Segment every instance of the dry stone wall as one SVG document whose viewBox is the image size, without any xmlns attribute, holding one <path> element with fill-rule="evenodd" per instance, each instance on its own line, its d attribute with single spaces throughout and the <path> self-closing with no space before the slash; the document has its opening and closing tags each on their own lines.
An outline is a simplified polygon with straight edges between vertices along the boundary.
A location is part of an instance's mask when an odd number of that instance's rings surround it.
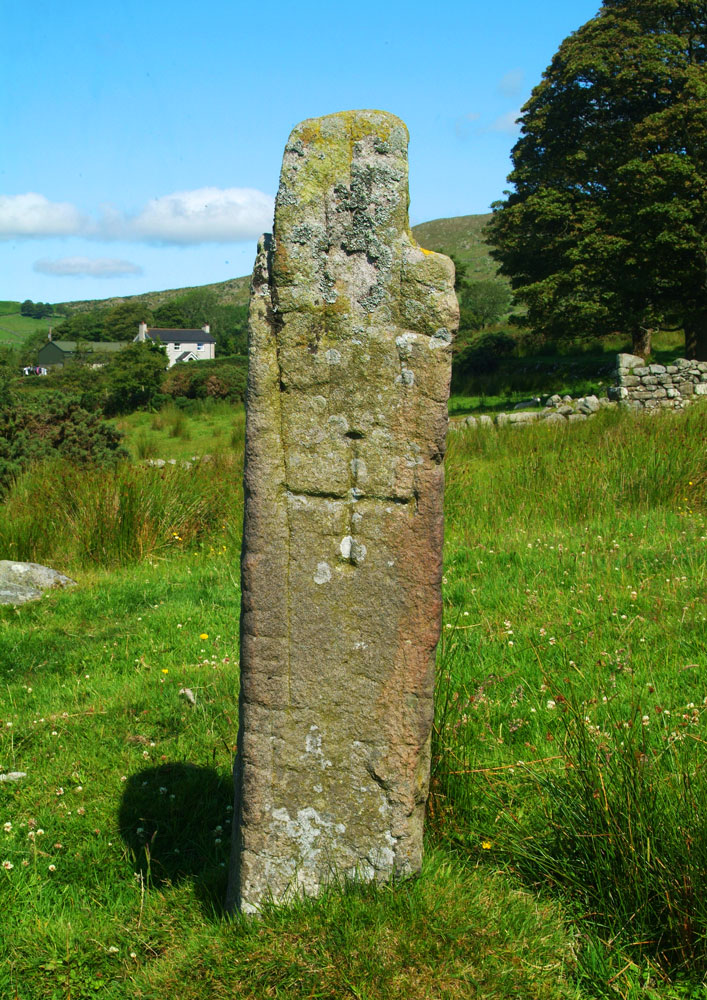
<svg viewBox="0 0 707 1000">
<path fill-rule="evenodd" d="M 241 685 L 233 848 L 228 905 L 250 912 L 298 893 L 315 894 L 332 878 L 382 879 L 416 872 L 421 865 L 423 816 L 428 788 L 435 650 L 440 631 L 443 475 L 452 339 L 458 323 L 453 264 L 446 257 L 421 249 L 409 234 L 406 126 L 384 112 L 361 110 L 305 121 L 294 129 L 285 148 L 272 236 L 260 240 L 250 304 L 241 624 Z"/>
<path fill-rule="evenodd" d="M 638 410 L 654 410 L 663 408 L 680 409 L 689 404 L 694 397 L 707 396 L 707 362 L 678 358 L 671 365 L 652 364 L 646 365 L 643 358 L 628 354 L 619 354 L 617 358 L 617 384 L 609 389 L 609 397 L 623 405 Z"/>
</svg>

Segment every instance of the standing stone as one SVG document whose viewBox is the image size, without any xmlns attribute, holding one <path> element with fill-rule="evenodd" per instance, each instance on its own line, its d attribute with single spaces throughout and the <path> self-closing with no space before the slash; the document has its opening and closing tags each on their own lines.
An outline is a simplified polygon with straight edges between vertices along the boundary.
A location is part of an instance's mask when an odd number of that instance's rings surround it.
<svg viewBox="0 0 707 1000">
<path fill-rule="evenodd" d="M 453 264 L 445 257 L 419 248 L 412 239 L 408 223 L 407 128 L 397 117 L 378 111 L 355 111 L 305 121 L 294 129 L 285 149 L 272 236 L 261 238 L 253 278 L 249 325 L 244 532 L 242 569 L 240 727 L 235 775 L 236 803 L 228 905 L 249 912 L 299 893 L 314 895 L 330 880 L 340 878 L 383 879 L 420 870 L 423 817 L 428 787 L 435 651 L 440 631 L 443 473 L 452 337 L 458 321 Z"/>
</svg>

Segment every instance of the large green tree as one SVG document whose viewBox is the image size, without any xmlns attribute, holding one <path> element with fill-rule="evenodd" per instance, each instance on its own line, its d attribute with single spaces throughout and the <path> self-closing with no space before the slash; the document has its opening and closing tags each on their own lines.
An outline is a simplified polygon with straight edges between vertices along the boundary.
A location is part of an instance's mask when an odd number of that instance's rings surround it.
<svg viewBox="0 0 707 1000">
<path fill-rule="evenodd" d="M 140 408 L 149 409 L 159 391 L 168 364 L 166 352 L 162 345 L 151 341 L 130 344 L 117 353 L 106 366 L 107 397 L 103 406 L 107 414 L 128 413 Z"/>
<path fill-rule="evenodd" d="M 550 337 L 568 338 L 620 331 L 630 334 L 635 354 L 650 351 L 650 331 L 667 317 L 680 319 L 685 327 L 688 353 L 707 358 L 707 4 L 702 0 L 605 0 L 597 16 L 564 41 L 521 113 L 521 137 L 513 149 L 512 191 L 496 207 L 488 231 L 494 254 L 527 310 L 530 324 Z"/>
</svg>

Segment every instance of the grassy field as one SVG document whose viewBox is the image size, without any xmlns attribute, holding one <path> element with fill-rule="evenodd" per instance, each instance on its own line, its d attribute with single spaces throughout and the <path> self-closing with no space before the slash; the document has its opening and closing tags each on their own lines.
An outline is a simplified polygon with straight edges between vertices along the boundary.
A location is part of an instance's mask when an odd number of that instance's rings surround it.
<svg viewBox="0 0 707 1000">
<path fill-rule="evenodd" d="M 0 314 L 0 346 L 21 348 L 29 336 L 39 330 L 46 331 L 51 327 L 56 327 L 61 321 L 61 317 L 45 317 L 38 319 L 22 316 L 19 311 L 12 313 Z"/>
<path fill-rule="evenodd" d="M 244 439 L 245 419 L 243 408 L 220 401 L 194 401 L 188 412 L 169 405 L 157 413 L 137 412 L 111 422 L 124 434 L 124 444 L 134 459 L 192 460 L 200 457 L 219 455 L 242 447 Z"/>
<path fill-rule="evenodd" d="M 135 415 L 122 423 L 130 452 L 153 451 L 163 457 L 213 456 L 191 468 L 132 466 L 95 476 L 57 467 L 26 474 L 0 509 L 0 548 L 5 554 L 49 563 L 77 578 L 79 586 L 17 609 L 0 608 L 0 766 L 28 776 L 0 784 L 0 901 L 3 916 L 0 996 L 21 1000 L 211 998 L 499 999 L 706 997 L 707 861 L 705 745 L 707 741 L 707 407 L 683 413 L 642 420 L 607 412 L 580 426 L 458 433 L 450 439 L 447 467 L 444 608 L 426 861 L 421 877 L 395 886 L 334 888 L 323 898 L 268 912 L 258 922 L 224 918 L 221 909 L 228 861 L 232 760 L 236 743 L 242 414 L 222 407 L 196 414 Z"/>
</svg>

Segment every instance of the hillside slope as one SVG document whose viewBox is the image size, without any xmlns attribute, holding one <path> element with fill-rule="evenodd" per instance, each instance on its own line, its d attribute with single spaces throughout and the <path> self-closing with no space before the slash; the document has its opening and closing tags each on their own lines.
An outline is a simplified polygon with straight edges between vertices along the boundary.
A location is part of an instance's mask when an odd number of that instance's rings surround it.
<svg viewBox="0 0 707 1000">
<path fill-rule="evenodd" d="M 62 303 L 73 312 L 79 312 L 102 308 L 112 308 L 122 303 L 128 302 L 135 303 L 144 303 L 148 308 L 153 309 L 168 301 L 198 289 L 212 291 L 217 295 L 218 301 L 222 304 L 234 305 L 239 304 L 247 304 L 249 297 L 250 274 L 220 282 L 199 286 L 191 286 L 139 294 L 131 296 L 118 296 L 101 300 L 79 300 Z"/>
<path fill-rule="evenodd" d="M 430 221 L 413 227 L 412 232 L 418 243 L 424 248 L 453 255 L 459 260 L 467 265 L 467 279 L 478 280 L 492 278 L 497 275 L 498 266 L 490 256 L 489 247 L 484 240 L 483 233 L 485 227 L 491 217 L 489 213 L 480 215 L 470 215 Z"/>
</svg>

